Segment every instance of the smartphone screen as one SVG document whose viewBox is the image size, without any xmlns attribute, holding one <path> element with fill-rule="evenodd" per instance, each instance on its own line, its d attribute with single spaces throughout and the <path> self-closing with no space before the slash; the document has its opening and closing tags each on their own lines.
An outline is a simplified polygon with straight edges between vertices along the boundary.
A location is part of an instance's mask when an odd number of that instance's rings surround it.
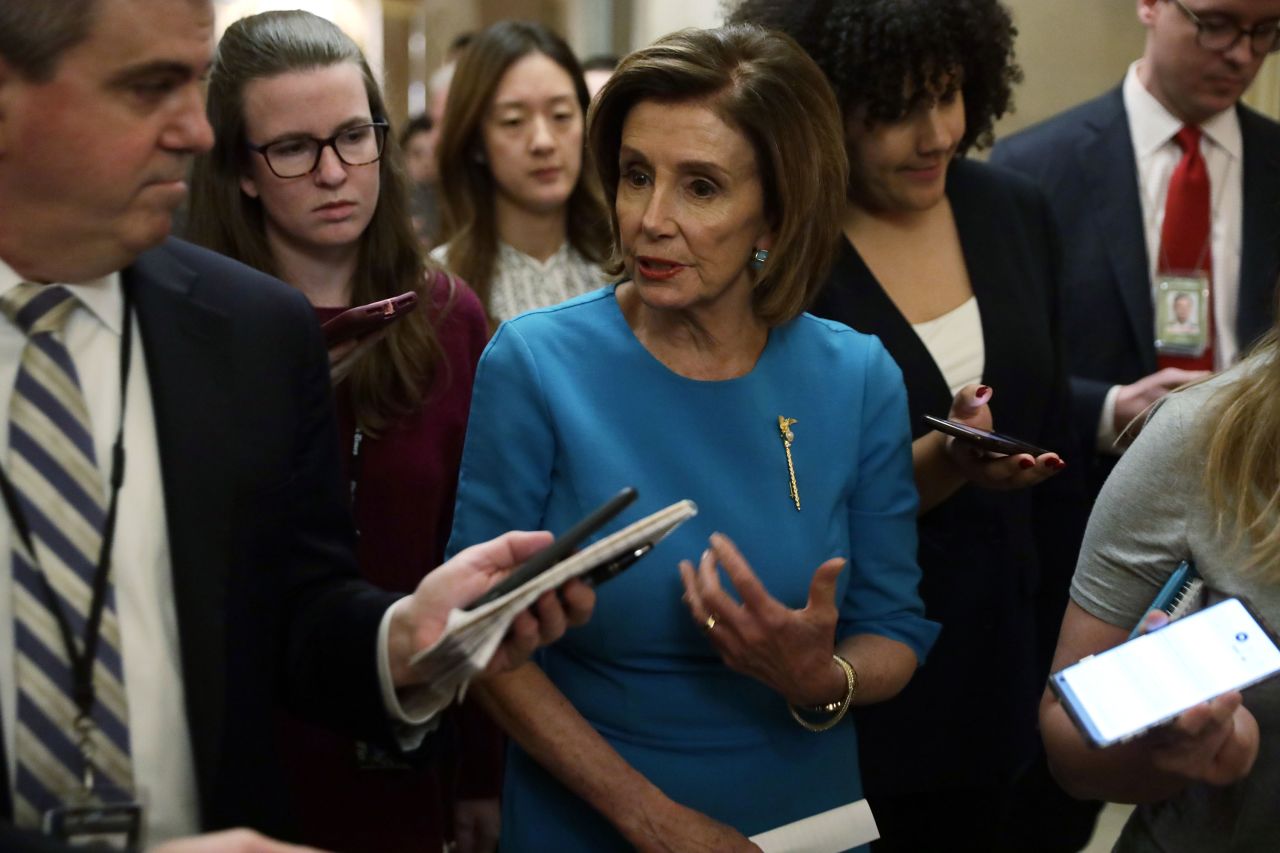
<svg viewBox="0 0 1280 853">
<path fill-rule="evenodd" d="M 1051 677 L 1052 686 L 1070 716 L 1093 745 L 1104 747 L 1132 738 L 1198 704 L 1232 690 L 1238 690 L 1280 673 L 1280 647 L 1239 599 L 1232 598 L 1176 621 L 1167 626 L 1067 667 Z"/>
</svg>

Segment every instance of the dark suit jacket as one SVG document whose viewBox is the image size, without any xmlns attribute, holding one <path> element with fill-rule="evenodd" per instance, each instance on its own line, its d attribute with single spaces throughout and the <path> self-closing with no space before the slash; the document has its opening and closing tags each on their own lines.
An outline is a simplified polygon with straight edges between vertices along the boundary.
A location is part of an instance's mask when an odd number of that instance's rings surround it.
<svg viewBox="0 0 1280 853">
<path fill-rule="evenodd" d="M 1069 469 L 1034 489 L 1006 492 L 966 486 L 918 520 L 921 591 L 928 617 L 942 622 L 942 634 L 922 669 L 896 699 L 857 711 L 864 786 L 869 796 L 1007 783 L 1033 757 L 1037 744 L 1036 713 L 1084 522 L 1083 494 L 1072 463 L 1079 456 L 1067 416 L 1068 395 L 1060 348 L 1056 279 L 1057 242 L 1045 200 L 1026 179 L 972 161 L 958 160 L 951 167 L 946 184 L 973 290 L 980 309 L 985 349 L 984 381 L 996 390 L 990 407 L 999 430 L 1061 453 Z M 927 349 L 850 244 L 846 243 L 812 311 L 879 336 L 904 373 L 914 439 L 928 432 L 923 414 L 945 417 L 952 401 L 949 388 Z"/>
<path fill-rule="evenodd" d="M 1065 330 L 1076 429 L 1083 438 L 1094 438 L 1107 390 L 1113 385 L 1130 383 L 1156 371 L 1153 304 L 1135 158 L 1120 87 L 998 143 L 990 161 L 1030 176 L 1047 195 L 1061 231 L 1065 257 L 1062 285 L 1066 299 Z M 1280 268 L 1280 126 L 1241 105 L 1237 107 L 1243 140 L 1243 190 L 1242 251 L 1236 331 L 1242 351 L 1270 327 L 1274 314 L 1274 292 Z M 1095 477 L 1098 486 L 1115 461 L 1112 456 L 1097 459 Z"/>
<path fill-rule="evenodd" d="M 376 637 L 382 614 L 395 598 L 356 579 L 351 526 L 340 479 L 326 356 L 312 311 L 304 297 L 276 280 L 200 248 L 173 240 L 140 256 L 123 274 L 124 287 L 132 296 L 145 348 L 145 366 L 150 382 L 162 473 L 185 694 L 203 830 L 246 825 L 283 838 L 295 835 L 272 739 L 272 707 L 278 699 L 311 717 L 371 739 L 390 738 L 376 672 Z M 7 785 L 0 785 L 0 847 L 10 848 L 3 824 L 11 815 Z M 137 523 L 122 506 L 121 524 Z"/>
</svg>

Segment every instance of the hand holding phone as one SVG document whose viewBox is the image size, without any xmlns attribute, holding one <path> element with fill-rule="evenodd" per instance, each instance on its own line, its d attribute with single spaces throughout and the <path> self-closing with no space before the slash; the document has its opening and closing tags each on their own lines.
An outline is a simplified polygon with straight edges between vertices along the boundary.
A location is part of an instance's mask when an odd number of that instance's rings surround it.
<svg viewBox="0 0 1280 853">
<path fill-rule="evenodd" d="M 527 560 L 464 609 L 474 610 L 511 592 L 568 557 L 589 538 L 637 499 L 635 488 L 627 487 L 591 512 L 548 546 Z M 618 574 L 642 556 L 643 551 L 621 558 L 588 574 L 585 579 L 593 585 L 598 585 Z"/>
<path fill-rule="evenodd" d="M 1132 739 L 1181 716 L 1191 708 L 1200 716 L 1235 712 L 1232 699 L 1222 695 L 1241 690 L 1280 674 L 1280 649 L 1271 633 L 1239 598 L 1231 598 L 1178 620 L 1167 626 L 1080 661 L 1050 676 L 1050 685 L 1065 711 L 1090 744 L 1103 748 Z M 1206 712 L 1196 707 L 1211 702 Z"/>
<path fill-rule="evenodd" d="M 396 296 L 349 309 L 334 317 L 322 325 L 322 331 L 327 348 L 332 348 L 341 343 L 363 337 L 387 326 L 412 312 L 417 305 L 418 299 L 416 292 L 410 291 Z"/>
<path fill-rule="evenodd" d="M 1035 445 L 1010 436 L 991 431 L 981 429 L 956 421 L 925 414 L 924 419 L 933 429 L 951 436 L 969 445 L 983 450 L 1006 455 L 1029 454 L 1035 458 L 1050 452 Z"/>
</svg>

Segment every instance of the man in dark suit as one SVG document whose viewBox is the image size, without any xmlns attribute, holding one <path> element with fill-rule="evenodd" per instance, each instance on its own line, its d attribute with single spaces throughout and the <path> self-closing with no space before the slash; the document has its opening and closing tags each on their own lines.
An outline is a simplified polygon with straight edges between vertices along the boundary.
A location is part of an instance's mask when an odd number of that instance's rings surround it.
<svg viewBox="0 0 1280 853">
<path fill-rule="evenodd" d="M 1280 126 L 1238 103 L 1275 41 L 1280 0 L 1137 0 L 1138 17 L 1147 29 L 1145 52 L 1120 87 L 997 144 L 991 161 L 1027 174 L 1045 190 L 1061 228 L 1065 259 L 1063 288 L 1074 416 L 1080 436 L 1096 436 L 1095 489 L 1106 478 L 1118 454 L 1117 436 L 1152 403 L 1173 388 L 1205 373 L 1188 367 L 1223 369 L 1271 325 L 1280 251 Z M 1209 180 L 1210 239 L 1199 249 L 1213 292 L 1212 352 L 1201 365 L 1157 356 L 1154 286 L 1169 248 L 1160 246 L 1169 187 L 1181 155 L 1176 136 L 1181 127 L 1197 128 Z"/>
<path fill-rule="evenodd" d="M 291 832 L 287 797 L 274 757 L 271 721 L 275 702 L 388 747 L 413 747 L 441 702 L 408 664 L 413 654 L 438 639 L 450 610 L 473 599 L 550 537 L 513 533 L 458 555 L 403 599 L 357 580 L 343 483 L 339 479 L 327 360 L 311 310 L 296 290 L 229 260 L 166 237 L 192 155 L 208 148 L 213 136 L 204 114 L 201 85 L 212 54 L 213 11 L 209 0 L 62 0 L 57 3 L 0 3 L 0 344 L 0 404 L 6 517 L 0 529 L 0 766 L 0 849 L 45 848 L 31 830 L 47 812 L 36 801 L 122 804 L 133 798 L 99 783 L 123 772 L 143 803 L 141 826 L 152 842 L 174 839 L 171 849 L 281 849 L 249 832 L 181 840 L 191 833 L 240 826 L 286 836 Z M 489 667 L 507 668 L 588 615 L 591 591 L 574 583 L 522 615 Z M 66 306 L 55 326 L 41 327 L 32 312 L 52 297 Z M 90 533 L 90 491 L 101 484 L 107 521 Z M 47 451 L 39 442 L 64 435 L 84 439 Z M 99 720 L 112 712 L 122 732 Z M 95 571 L 76 577 L 78 560 Z M 76 660 L 90 662 L 82 683 Z"/>
</svg>

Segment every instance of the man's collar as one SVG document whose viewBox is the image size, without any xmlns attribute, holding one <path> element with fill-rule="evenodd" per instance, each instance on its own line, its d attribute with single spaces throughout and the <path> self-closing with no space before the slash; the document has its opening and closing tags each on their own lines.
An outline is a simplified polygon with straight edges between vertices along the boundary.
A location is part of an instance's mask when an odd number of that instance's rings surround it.
<svg viewBox="0 0 1280 853">
<path fill-rule="evenodd" d="M 1123 84 L 1123 99 L 1135 150 L 1139 157 L 1148 156 L 1169 142 L 1183 125 L 1182 121 L 1167 110 L 1138 79 L 1138 69 L 1141 59 L 1130 65 Z M 1201 130 L 1213 143 L 1236 159 L 1243 159 L 1243 145 L 1237 110 L 1234 106 L 1215 115 L 1200 125 Z"/>
<path fill-rule="evenodd" d="M 123 297 L 120 273 L 116 272 L 101 278 L 75 284 L 64 284 L 90 312 L 91 311 L 108 329 L 118 335 L 122 330 Z M 25 280 L 2 260 L 0 260 L 0 295 L 7 293 Z"/>
</svg>

